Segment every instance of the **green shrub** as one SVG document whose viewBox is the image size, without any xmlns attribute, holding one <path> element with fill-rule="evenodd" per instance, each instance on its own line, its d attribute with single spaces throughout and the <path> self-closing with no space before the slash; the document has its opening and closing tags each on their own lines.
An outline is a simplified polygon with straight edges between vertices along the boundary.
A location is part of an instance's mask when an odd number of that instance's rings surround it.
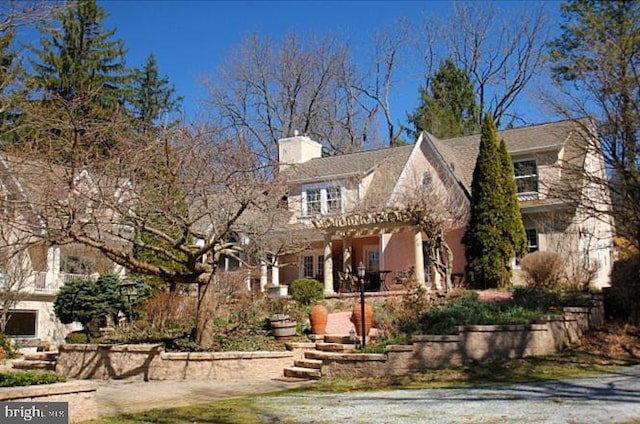
<svg viewBox="0 0 640 424">
<path fill-rule="evenodd" d="M 528 309 L 516 304 L 510 300 L 481 301 L 475 292 L 465 292 L 461 296 L 441 305 L 436 306 L 423 314 L 419 321 L 420 325 L 420 331 L 424 334 L 455 334 L 458 326 L 483 325 L 514 325 L 530 323 L 544 312 L 536 309 Z"/>
<path fill-rule="evenodd" d="M 640 254 L 636 253 L 626 258 L 615 261 L 613 267 L 611 277 L 611 287 L 606 291 L 605 304 L 607 315 L 617 319 L 621 319 L 634 324 L 640 324 Z"/>
<path fill-rule="evenodd" d="M 324 285 L 320 281 L 313 279 L 297 279 L 291 283 L 290 290 L 291 297 L 296 301 L 303 305 L 307 306 L 319 300 L 323 299 L 324 295 Z"/>
<path fill-rule="evenodd" d="M 12 372 L 0 373 L 0 387 L 7 387 L 26 386 L 57 383 L 66 381 L 66 377 L 57 375 L 49 372 L 36 372 L 29 371 L 25 372 Z"/>
</svg>

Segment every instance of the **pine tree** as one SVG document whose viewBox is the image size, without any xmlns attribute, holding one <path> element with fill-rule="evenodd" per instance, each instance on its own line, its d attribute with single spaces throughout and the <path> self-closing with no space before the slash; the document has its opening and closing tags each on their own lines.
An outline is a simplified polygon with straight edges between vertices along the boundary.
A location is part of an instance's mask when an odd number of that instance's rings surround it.
<svg viewBox="0 0 640 424">
<path fill-rule="evenodd" d="M 474 168 L 472 185 L 471 212 L 470 220 L 463 240 L 467 262 L 467 275 L 473 285 L 484 287 L 494 287 L 499 285 L 504 281 L 505 253 L 508 249 L 505 238 L 504 223 L 506 217 L 504 195 L 502 187 L 504 183 L 504 176 L 498 146 L 495 123 L 490 115 L 486 115 L 482 121 L 481 138 L 478 157 Z"/>
<path fill-rule="evenodd" d="M 112 39 L 116 30 L 104 30 L 102 21 L 107 17 L 105 11 L 97 5 L 96 0 L 77 0 L 55 17 L 61 27 L 50 24 L 39 28 L 44 35 L 40 40 L 41 50 L 31 48 L 38 60 L 33 62 L 36 81 L 45 92 L 69 101 L 82 96 L 90 96 L 95 104 L 111 113 L 120 105 L 125 94 L 128 77 L 125 65 L 125 53 L 123 40 Z"/>
<path fill-rule="evenodd" d="M 142 68 L 133 70 L 133 84 L 131 98 L 131 102 L 133 113 L 142 132 L 147 133 L 150 129 L 161 126 L 166 127 L 173 126 L 176 122 L 170 120 L 171 114 L 180 110 L 180 103 L 183 98 L 175 96 L 175 86 L 169 85 L 169 81 L 166 76 L 160 77 L 157 62 L 154 55 L 150 54 L 145 64 Z"/>
<path fill-rule="evenodd" d="M 38 133 L 27 136 L 23 142 L 29 143 L 36 139 L 38 152 L 47 150 L 49 155 L 56 153 L 57 160 L 66 163 L 88 164 L 97 158 L 112 155 L 127 137 L 125 123 L 129 119 L 123 105 L 129 90 L 128 84 L 130 76 L 125 67 L 125 54 L 123 42 L 113 38 L 116 30 L 104 30 L 103 23 L 107 13 L 97 5 L 95 0 L 75 0 L 55 16 L 54 23 L 41 25 L 39 29 L 44 34 L 40 41 L 40 49 L 30 47 L 36 58 L 32 61 L 34 72 L 33 79 L 41 91 L 42 96 L 39 102 L 33 102 L 26 107 L 27 118 L 32 120 L 30 127 Z"/>
<path fill-rule="evenodd" d="M 473 88 L 473 83 L 468 73 L 454 64 L 450 58 L 440 64 L 438 69 L 429 81 L 427 87 L 420 87 L 421 104 L 409 119 L 415 129 L 414 135 L 418 135 L 422 131 L 427 131 L 441 138 L 449 138 L 474 133 L 478 128 L 478 109 Z"/>
<path fill-rule="evenodd" d="M 503 252 L 505 275 L 505 279 L 502 284 L 506 284 L 510 278 L 510 264 L 513 257 L 522 256 L 527 252 L 528 243 L 519 204 L 517 193 L 517 186 L 515 181 L 513 167 L 511 157 L 508 152 L 505 141 L 501 140 L 499 146 L 499 153 L 501 164 L 503 181 L 501 185 L 504 204 L 504 209 L 503 226 L 502 224 L 505 251 Z"/>
</svg>

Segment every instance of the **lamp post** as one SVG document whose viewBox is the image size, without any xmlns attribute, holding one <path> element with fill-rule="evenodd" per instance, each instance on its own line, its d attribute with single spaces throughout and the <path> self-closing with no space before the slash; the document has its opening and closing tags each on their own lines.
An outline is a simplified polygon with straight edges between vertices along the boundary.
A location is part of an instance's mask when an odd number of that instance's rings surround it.
<svg viewBox="0 0 640 424">
<path fill-rule="evenodd" d="M 120 283 L 119 287 L 121 295 L 126 296 L 129 312 L 128 320 L 130 324 L 132 320 L 132 313 L 131 298 L 137 295 L 137 289 L 135 281 L 129 279 L 125 279 Z"/>
<path fill-rule="evenodd" d="M 361 334 L 362 338 L 361 349 L 364 349 L 366 346 L 366 336 L 365 313 L 365 307 L 364 284 L 364 280 L 366 269 L 363 263 L 361 261 L 358 267 L 357 266 L 357 271 L 360 282 L 360 286 L 361 320 Z"/>
</svg>

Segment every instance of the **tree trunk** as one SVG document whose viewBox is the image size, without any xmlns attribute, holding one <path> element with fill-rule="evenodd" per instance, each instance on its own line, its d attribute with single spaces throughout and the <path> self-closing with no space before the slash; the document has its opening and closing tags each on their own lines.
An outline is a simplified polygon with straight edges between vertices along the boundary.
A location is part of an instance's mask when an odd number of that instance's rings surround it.
<svg viewBox="0 0 640 424">
<path fill-rule="evenodd" d="M 195 337 L 195 341 L 197 345 L 203 348 L 211 347 L 213 340 L 213 328 L 212 313 L 216 295 L 215 284 L 211 284 L 214 277 L 213 274 L 204 282 L 200 282 L 198 288 L 198 298 Z"/>
</svg>

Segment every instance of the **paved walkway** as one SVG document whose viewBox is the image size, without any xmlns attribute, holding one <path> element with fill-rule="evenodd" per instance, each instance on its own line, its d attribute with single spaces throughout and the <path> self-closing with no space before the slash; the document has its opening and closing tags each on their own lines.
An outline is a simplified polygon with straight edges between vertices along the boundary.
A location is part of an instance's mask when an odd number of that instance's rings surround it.
<svg viewBox="0 0 640 424">
<path fill-rule="evenodd" d="M 592 377 L 487 388 L 396 390 L 354 393 L 316 394 L 299 393 L 274 397 L 257 397 L 254 404 L 268 415 L 283 422 L 320 423 L 342 422 L 375 424 L 398 423 L 551 423 L 622 423 L 640 419 L 640 366 L 623 368 L 617 372 Z M 165 381 L 143 382 L 121 381 L 98 382 L 97 401 L 103 417 L 154 409 L 176 407 L 237 397 L 272 393 L 276 391 L 307 385 L 314 382 L 293 382 L 271 381 L 227 381 L 217 382 L 195 381 Z"/>
<path fill-rule="evenodd" d="M 96 398 L 101 417 L 109 417 L 140 412 L 153 409 L 171 408 L 259 394 L 267 394 L 313 384 L 313 382 L 305 381 L 290 382 L 274 380 L 193 381 L 151 381 L 112 380 L 97 382 Z"/>
</svg>

